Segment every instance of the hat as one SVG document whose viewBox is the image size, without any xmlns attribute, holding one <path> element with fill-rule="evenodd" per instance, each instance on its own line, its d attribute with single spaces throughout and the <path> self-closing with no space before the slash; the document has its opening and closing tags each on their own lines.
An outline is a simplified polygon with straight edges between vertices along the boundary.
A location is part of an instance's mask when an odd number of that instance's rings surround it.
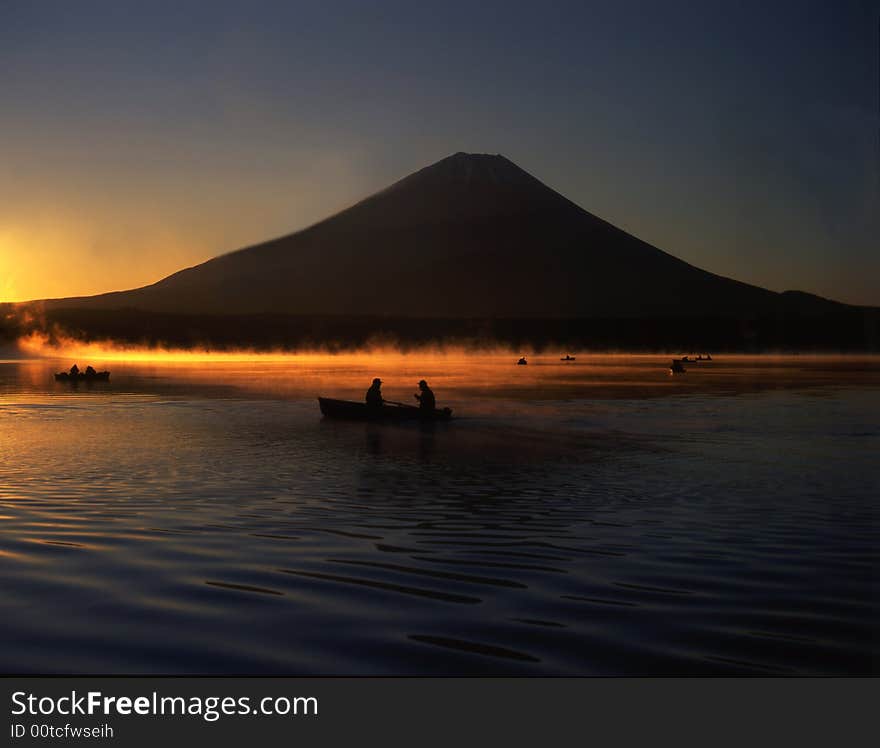
<svg viewBox="0 0 880 748">
<path fill-rule="evenodd" d="M 374 378 L 373 380 L 373 384 L 382 384 L 382 380 L 378 378 Z"/>
</svg>

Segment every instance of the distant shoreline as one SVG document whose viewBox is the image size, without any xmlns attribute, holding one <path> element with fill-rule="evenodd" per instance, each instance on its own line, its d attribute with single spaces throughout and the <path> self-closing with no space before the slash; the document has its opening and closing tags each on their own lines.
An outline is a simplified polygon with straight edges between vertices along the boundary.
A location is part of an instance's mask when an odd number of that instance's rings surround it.
<svg viewBox="0 0 880 748">
<path fill-rule="evenodd" d="M 275 350 L 323 349 L 329 352 L 358 350 L 373 347 L 396 348 L 402 351 L 445 346 L 476 350 L 491 348 L 540 352 L 562 350 L 620 351 L 675 354 L 709 352 L 880 352 L 880 308 L 841 307 L 832 314 L 793 316 L 759 316 L 741 319 L 703 316 L 601 319 L 539 319 L 417 318 L 384 316 L 254 314 L 250 315 L 195 315 L 149 312 L 135 310 L 43 309 L 35 305 L 0 305 L 0 345 L 11 345 L 21 338 L 38 333 L 49 340 L 72 339 L 81 342 L 112 341 L 119 344 L 152 347 Z"/>
</svg>

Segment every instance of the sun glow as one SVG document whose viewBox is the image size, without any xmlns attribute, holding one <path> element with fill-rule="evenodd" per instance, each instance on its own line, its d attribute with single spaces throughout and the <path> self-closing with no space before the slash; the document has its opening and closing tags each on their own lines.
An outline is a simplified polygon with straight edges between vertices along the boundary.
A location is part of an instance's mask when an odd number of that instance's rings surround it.
<svg viewBox="0 0 880 748">
<path fill-rule="evenodd" d="M 23 302 L 31 300 L 96 294 L 141 286 L 154 282 L 186 266 L 206 260 L 217 253 L 215 239 L 161 229 L 148 225 L 143 217 L 129 220 L 127 224 L 105 218 L 97 228 L 67 211 L 54 209 L 34 212 L 22 207 L 22 214 L 12 223 L 0 225 L 0 302 Z"/>
</svg>

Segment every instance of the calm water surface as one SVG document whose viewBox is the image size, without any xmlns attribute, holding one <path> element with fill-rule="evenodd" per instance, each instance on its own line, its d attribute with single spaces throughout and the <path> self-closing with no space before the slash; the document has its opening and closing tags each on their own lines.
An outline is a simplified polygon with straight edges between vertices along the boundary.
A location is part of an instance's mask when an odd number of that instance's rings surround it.
<svg viewBox="0 0 880 748">
<path fill-rule="evenodd" d="M 194 362 L 103 361 L 113 371 L 111 383 L 72 387 L 52 380 L 71 361 L 0 361 L 0 661 L 5 673 L 498 674 L 870 674 L 878 663 L 878 496 L 880 492 L 880 360 L 868 358 L 722 358 L 671 378 L 662 357 L 582 356 L 570 364 L 547 357 L 517 368 L 510 357 L 414 356 L 327 356 Z M 322 421 L 315 394 L 361 398 L 371 378 L 383 377 L 386 397 L 410 402 L 423 375 L 460 419 L 431 427 Z"/>
</svg>

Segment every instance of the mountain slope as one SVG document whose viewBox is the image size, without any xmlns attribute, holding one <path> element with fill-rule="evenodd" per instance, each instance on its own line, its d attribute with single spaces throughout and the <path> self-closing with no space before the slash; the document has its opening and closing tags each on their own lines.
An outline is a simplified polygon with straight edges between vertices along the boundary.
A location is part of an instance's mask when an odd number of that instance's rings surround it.
<svg viewBox="0 0 880 748">
<path fill-rule="evenodd" d="M 174 274 L 150 286 L 125 292 L 47 302 L 52 307 L 99 309 L 122 308 L 178 314 L 313 314 L 449 318 L 637 318 L 704 315 L 735 317 L 768 312 L 788 304 L 786 296 L 700 270 L 636 238 L 583 210 L 502 156 L 458 153 L 419 171 L 347 209 L 300 232 L 227 254 Z M 798 312 L 813 305 L 803 294 L 797 298 Z"/>
</svg>

